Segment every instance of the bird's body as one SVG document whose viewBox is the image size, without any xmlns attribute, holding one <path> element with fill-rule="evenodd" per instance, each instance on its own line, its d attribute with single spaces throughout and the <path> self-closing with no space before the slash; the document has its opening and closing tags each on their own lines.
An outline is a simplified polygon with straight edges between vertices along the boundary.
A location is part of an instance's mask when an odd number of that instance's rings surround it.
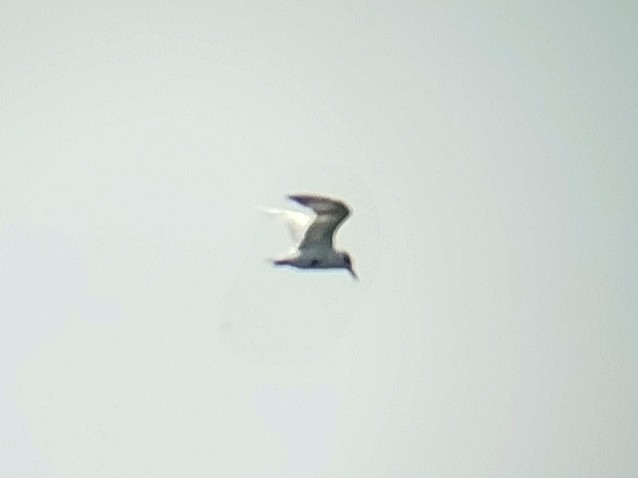
<svg viewBox="0 0 638 478">
<path fill-rule="evenodd" d="M 342 201 L 323 196 L 313 195 L 289 195 L 290 199 L 313 210 L 315 214 L 314 216 L 308 215 L 301 212 L 275 209 L 271 209 L 267 211 L 283 218 L 287 224 L 295 245 L 287 256 L 273 260 L 273 264 L 280 266 L 285 265 L 302 269 L 347 269 L 353 277 L 357 278 L 356 274 L 353 269 L 350 257 L 347 252 L 335 250 L 333 246 L 333 238 L 336 231 L 341 224 L 350 214 L 350 209 Z"/>
</svg>

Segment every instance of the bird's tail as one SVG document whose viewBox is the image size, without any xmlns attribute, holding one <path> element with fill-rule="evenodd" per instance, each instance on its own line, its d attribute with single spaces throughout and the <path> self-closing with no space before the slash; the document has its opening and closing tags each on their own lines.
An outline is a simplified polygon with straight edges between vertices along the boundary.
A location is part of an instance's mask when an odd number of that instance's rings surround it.
<svg viewBox="0 0 638 478">
<path fill-rule="evenodd" d="M 290 259 L 280 258 L 282 259 L 274 259 L 272 260 L 272 264 L 276 266 L 282 266 L 291 265 L 292 263 Z"/>
</svg>

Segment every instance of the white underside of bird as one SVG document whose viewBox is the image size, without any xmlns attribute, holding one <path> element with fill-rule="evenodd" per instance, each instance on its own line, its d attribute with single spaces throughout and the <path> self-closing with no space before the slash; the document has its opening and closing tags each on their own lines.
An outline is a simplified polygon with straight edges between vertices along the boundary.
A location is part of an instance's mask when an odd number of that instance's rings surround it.
<svg viewBox="0 0 638 478">
<path fill-rule="evenodd" d="M 324 196 L 305 194 L 287 196 L 292 200 L 313 210 L 315 214 L 307 214 L 303 212 L 270 208 L 265 209 L 265 211 L 283 220 L 287 225 L 294 244 L 293 248 L 283 257 L 273 260 L 273 264 L 280 266 L 284 265 L 304 269 L 347 269 L 353 277 L 358 278 L 352 267 L 351 258 L 347 252 L 336 250 L 333 246 L 333 240 L 336 230 L 350 214 L 350 210 L 346 204 L 339 200 Z"/>
</svg>

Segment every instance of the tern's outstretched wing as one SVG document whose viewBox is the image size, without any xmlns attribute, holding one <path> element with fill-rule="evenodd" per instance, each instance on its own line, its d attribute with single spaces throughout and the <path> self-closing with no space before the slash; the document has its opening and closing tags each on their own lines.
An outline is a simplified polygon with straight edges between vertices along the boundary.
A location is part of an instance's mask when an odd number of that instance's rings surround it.
<svg viewBox="0 0 638 478">
<path fill-rule="evenodd" d="M 274 216 L 276 216 L 285 222 L 296 247 L 304 237 L 304 233 L 308 226 L 312 221 L 312 217 L 307 214 L 297 211 L 291 211 L 272 208 L 263 208 L 264 211 Z"/>
<path fill-rule="evenodd" d="M 317 247 L 332 248 L 334 233 L 340 225 L 350 214 L 350 210 L 346 204 L 338 200 L 321 196 L 309 195 L 290 195 L 288 198 L 311 209 L 315 212 L 316 216 L 307 229 L 299 246 L 299 250 Z"/>
</svg>

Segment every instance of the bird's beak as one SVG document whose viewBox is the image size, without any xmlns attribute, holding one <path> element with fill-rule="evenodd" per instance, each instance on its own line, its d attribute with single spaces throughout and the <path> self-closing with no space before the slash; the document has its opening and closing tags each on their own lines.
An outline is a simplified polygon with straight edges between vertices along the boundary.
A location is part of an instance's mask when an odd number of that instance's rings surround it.
<svg viewBox="0 0 638 478">
<path fill-rule="evenodd" d="M 348 270 L 351 275 L 355 280 L 359 281 L 358 275 L 355 272 L 351 266 Z"/>
</svg>

